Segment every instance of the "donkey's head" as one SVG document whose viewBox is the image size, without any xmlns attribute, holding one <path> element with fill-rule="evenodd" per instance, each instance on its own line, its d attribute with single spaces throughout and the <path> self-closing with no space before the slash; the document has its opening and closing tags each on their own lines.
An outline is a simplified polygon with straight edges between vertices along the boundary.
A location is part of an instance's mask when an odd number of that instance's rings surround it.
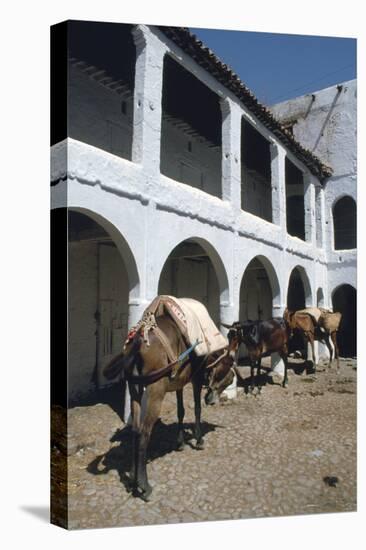
<svg viewBox="0 0 366 550">
<path fill-rule="evenodd" d="M 238 336 L 237 331 L 233 331 L 233 333 L 229 338 L 229 345 L 224 352 L 215 360 L 207 365 L 208 373 L 208 389 L 205 398 L 205 404 L 214 404 L 218 402 L 220 394 L 233 382 L 235 374 L 234 368 L 235 360 L 235 356 L 240 343 Z"/>
</svg>

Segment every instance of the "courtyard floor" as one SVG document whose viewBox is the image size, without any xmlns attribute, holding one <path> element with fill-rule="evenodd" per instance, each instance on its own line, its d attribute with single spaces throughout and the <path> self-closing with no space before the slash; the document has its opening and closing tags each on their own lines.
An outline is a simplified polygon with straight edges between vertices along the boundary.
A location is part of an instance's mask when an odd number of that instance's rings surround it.
<svg viewBox="0 0 366 550">
<path fill-rule="evenodd" d="M 125 475 L 130 466 L 131 445 L 129 431 L 124 429 L 116 396 L 108 402 L 75 407 L 68 411 L 68 519 L 68 526 L 72 529 L 156 524 L 288 515 L 354 511 L 356 506 L 356 360 L 342 359 L 340 373 L 321 364 L 315 377 L 303 369 L 303 362 L 293 359 L 289 371 L 289 385 L 285 390 L 278 384 L 267 383 L 266 375 L 261 376 L 262 392 L 256 396 L 245 393 L 250 369 L 240 366 L 243 388 L 235 400 L 225 400 L 214 406 L 203 406 L 202 415 L 205 450 L 196 450 L 192 430 L 194 417 L 191 385 L 185 388 L 185 423 L 187 444 L 183 452 L 176 451 L 176 409 L 175 394 L 167 394 L 161 416 L 154 429 L 149 449 L 148 475 L 153 491 L 150 502 L 146 503 L 126 492 Z M 51 459 L 56 462 L 65 449 L 53 446 Z"/>
</svg>

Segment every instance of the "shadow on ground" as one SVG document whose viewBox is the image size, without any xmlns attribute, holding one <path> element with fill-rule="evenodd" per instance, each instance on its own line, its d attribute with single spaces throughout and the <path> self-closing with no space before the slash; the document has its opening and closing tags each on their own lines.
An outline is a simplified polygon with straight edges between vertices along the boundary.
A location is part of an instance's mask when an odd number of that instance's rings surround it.
<svg viewBox="0 0 366 550">
<path fill-rule="evenodd" d="M 112 442 L 120 441 L 120 446 L 111 448 L 107 453 L 98 456 L 87 466 L 87 471 L 94 475 L 101 475 L 106 474 L 111 470 L 116 470 L 119 475 L 121 483 L 125 486 L 126 490 L 130 488 L 130 481 L 127 473 L 131 470 L 132 447 L 132 432 L 131 427 L 127 426 L 122 429 L 117 431 L 110 440 Z M 151 462 L 172 452 L 177 451 L 177 443 L 178 423 L 166 424 L 159 419 L 154 426 L 148 448 L 147 455 L 147 463 Z M 184 424 L 185 438 L 185 443 L 189 445 L 192 449 L 195 449 L 193 424 Z M 201 422 L 201 429 L 203 438 L 206 434 L 224 426 L 205 422 Z"/>
</svg>

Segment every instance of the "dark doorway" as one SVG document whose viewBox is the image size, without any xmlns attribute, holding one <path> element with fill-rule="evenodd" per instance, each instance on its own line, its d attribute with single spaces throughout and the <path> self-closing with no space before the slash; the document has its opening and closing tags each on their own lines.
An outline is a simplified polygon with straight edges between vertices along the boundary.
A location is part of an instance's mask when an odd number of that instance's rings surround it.
<svg viewBox="0 0 366 550">
<path fill-rule="evenodd" d="M 332 297 L 333 307 L 333 311 L 338 311 L 342 313 L 342 318 L 340 328 L 337 336 L 340 355 L 344 357 L 355 357 L 357 354 L 357 294 L 355 289 L 351 285 L 345 284 L 337 288 Z"/>
</svg>

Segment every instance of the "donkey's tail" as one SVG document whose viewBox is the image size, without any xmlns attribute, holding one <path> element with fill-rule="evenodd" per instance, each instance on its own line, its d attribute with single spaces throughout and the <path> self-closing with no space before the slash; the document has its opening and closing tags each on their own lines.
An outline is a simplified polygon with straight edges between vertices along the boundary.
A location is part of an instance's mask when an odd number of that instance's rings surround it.
<svg viewBox="0 0 366 550">
<path fill-rule="evenodd" d="M 134 363 L 136 358 L 136 354 L 139 348 L 140 344 L 140 339 L 135 339 L 133 343 L 132 349 L 129 350 L 128 354 L 125 354 L 122 352 L 117 355 L 104 367 L 103 371 L 103 375 L 109 380 L 116 378 L 122 371 L 129 371 L 132 367 Z"/>
</svg>

